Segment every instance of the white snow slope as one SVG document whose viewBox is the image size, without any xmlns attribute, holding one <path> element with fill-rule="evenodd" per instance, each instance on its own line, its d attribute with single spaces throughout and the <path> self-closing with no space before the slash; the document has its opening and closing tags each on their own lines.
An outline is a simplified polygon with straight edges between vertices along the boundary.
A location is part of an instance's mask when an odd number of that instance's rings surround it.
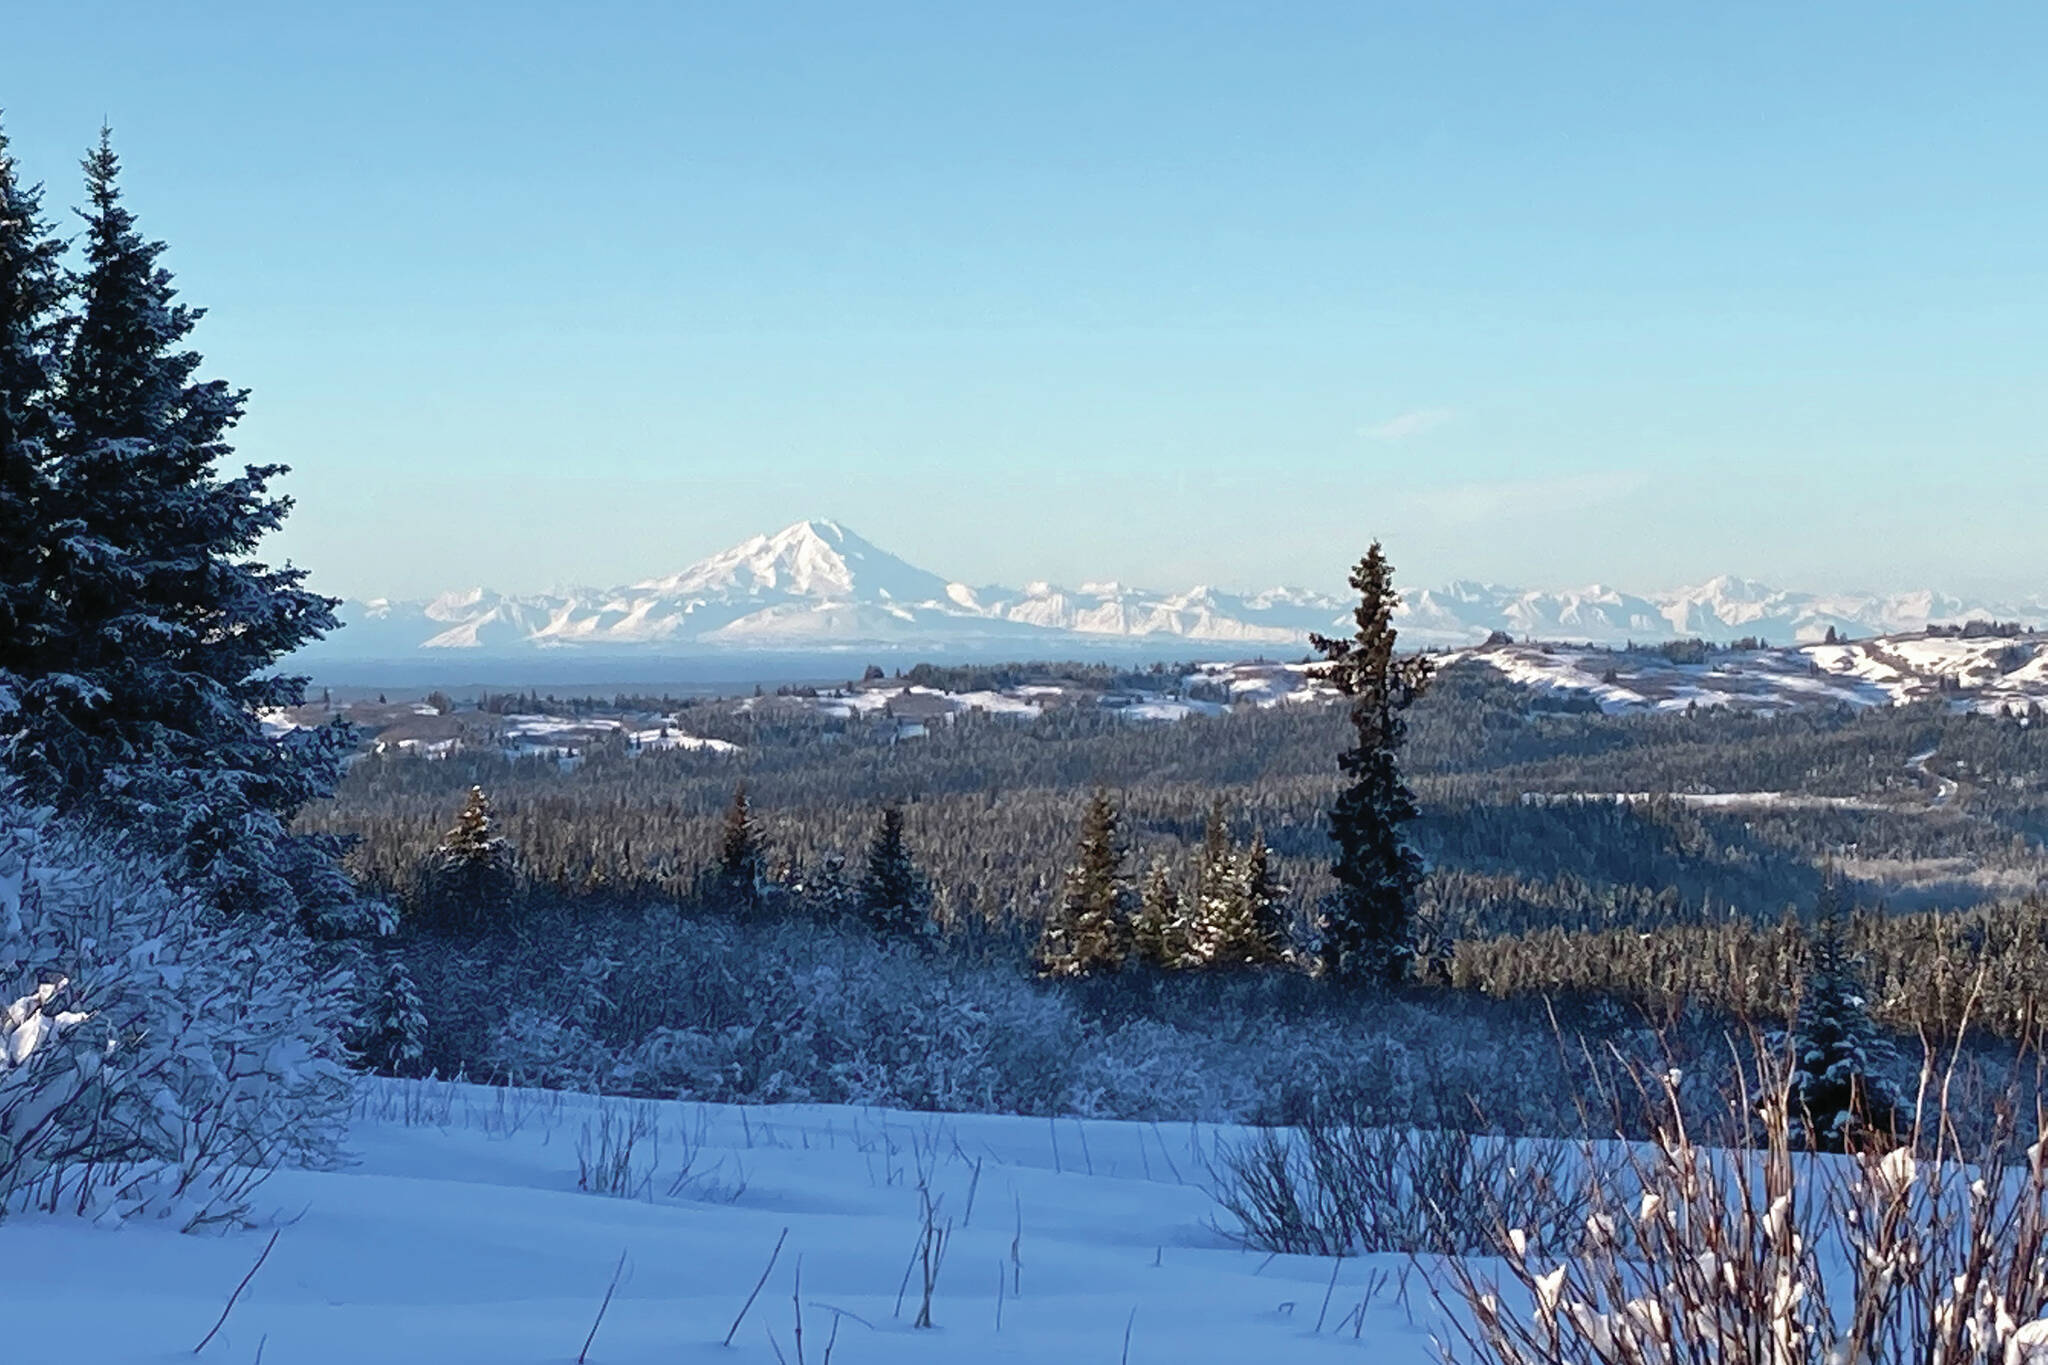
<svg viewBox="0 0 2048 1365">
<path fill-rule="evenodd" d="M 340 1172 L 280 1172 L 264 1190 L 283 1216 L 276 1244 L 200 1361 L 293 1365 L 503 1365 L 576 1360 L 623 1254 L 624 1272 L 587 1355 L 592 1365 L 799 1360 L 794 1330 L 801 1310 L 804 1360 L 820 1362 L 837 1319 L 833 1362 L 1213 1362 L 1353 1360 L 1398 1365 L 1432 1362 L 1430 1295 L 1400 1256 L 1341 1260 L 1321 1332 L 1316 1331 L 1333 1262 L 1240 1251 L 1212 1227 L 1200 1162 L 1215 1130 L 1116 1122 L 918 1114 L 816 1106 L 751 1108 L 673 1103 L 640 1106 L 659 1130 L 658 1159 L 643 1137 L 645 1194 L 631 1199 L 578 1191 L 578 1148 L 594 1139 L 602 1105 L 621 1118 L 628 1102 L 431 1083 L 369 1082 L 352 1139 L 360 1164 Z M 100 1365 L 188 1360 L 271 1235 L 181 1236 L 155 1225 L 100 1229 L 71 1220 L 24 1216 L 0 1224 L 0 1313 L 17 1348 Z M 921 1291 L 916 1273 L 896 1306 L 920 1229 L 920 1172 L 952 1228 L 927 1331 L 913 1328 Z M 728 1349 L 721 1346 L 786 1228 L 787 1241 Z"/>
<path fill-rule="evenodd" d="M 1202 586 L 1172 593 L 1101 582 L 1069 588 L 1038 581 L 1021 589 L 971 586 L 908 564 L 832 520 L 808 520 L 744 542 L 672 574 L 620 587 L 513 596 L 476 586 L 424 602 L 348 601 L 340 614 L 349 627 L 305 652 L 308 661 L 395 660 L 418 657 L 516 658 L 563 650 L 654 655 L 708 649 L 952 648 L 1018 656 L 1118 643 L 1175 641 L 1304 649 L 1310 632 L 1343 632 L 1350 603 L 1344 596 L 1283 587 L 1244 595 Z M 1501 629 L 1519 638 L 1615 644 L 1701 637 L 1717 641 L 1755 635 L 1779 644 L 1821 639 L 1829 629 L 1860 636 L 1982 619 L 2048 622 L 2048 599 L 2001 604 L 1934 593 L 1831 595 L 1782 591 L 1727 575 L 1697 587 L 1641 595 L 1600 586 L 1558 593 L 1463 582 L 1410 595 L 1396 617 L 1405 641 L 1414 646 L 1468 646 Z"/>
<path fill-rule="evenodd" d="M 1487 664 L 1511 679 L 1552 695 L 1589 697 L 1606 712 L 1666 711 L 1712 706 L 1767 712 L 1820 703 L 1866 707 L 1940 699 L 1954 710 L 2021 714 L 2048 704 L 2048 633 L 1968 638 L 1910 635 L 1762 650 L 1715 650 L 1699 663 L 1678 663 L 1649 650 L 1629 652 L 1544 644 L 1490 645 L 1442 656 L 1444 662 L 1463 658 Z"/>
</svg>

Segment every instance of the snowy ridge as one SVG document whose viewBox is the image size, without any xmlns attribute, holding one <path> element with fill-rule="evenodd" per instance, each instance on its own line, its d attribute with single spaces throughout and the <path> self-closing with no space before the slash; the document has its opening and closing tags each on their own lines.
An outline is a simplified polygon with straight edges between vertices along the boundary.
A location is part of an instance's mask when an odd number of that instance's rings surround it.
<svg viewBox="0 0 2048 1365">
<path fill-rule="evenodd" d="M 351 601 L 341 611 L 350 628 L 306 652 L 314 660 L 399 659 L 455 653 L 484 658 L 519 658 L 560 650 L 655 655 L 703 650 L 868 648 L 1009 651 L 1018 656 L 1118 644 L 1187 642 L 1300 650 L 1311 632 L 1341 631 L 1349 621 L 1347 598 L 1293 587 L 1238 594 L 1203 585 L 1171 593 L 1104 581 L 1071 588 L 1040 581 L 1018 588 L 969 585 L 909 564 L 832 520 L 809 520 L 741 543 L 672 574 L 618 587 L 513 597 L 475 586 L 423 602 Z M 1602 585 L 1567 591 L 1533 591 L 1467 581 L 1411 593 L 1396 616 L 1405 643 L 1436 648 L 1474 645 L 1498 631 L 1523 639 L 1610 645 L 1698 638 L 1721 642 L 1751 636 L 1784 645 L 1820 641 L 1831 630 L 1849 636 L 1908 633 L 1977 619 L 2048 625 L 2048 597 L 2004 604 L 1930 591 L 1886 595 L 1798 593 L 1724 575 L 1696 587 L 1641 594 Z"/>
<path fill-rule="evenodd" d="M 1498 644 L 1451 652 L 1442 661 L 1471 660 L 1492 667 L 1509 679 L 1559 699 L 1589 700 L 1608 713 L 1682 710 L 1699 705 L 1773 712 L 1810 704 L 1844 704 L 1861 707 L 1939 700 L 1957 710 L 2026 715 L 2048 704 L 2048 635 L 2033 633 L 1973 637 L 1919 633 L 1773 649 L 1713 650 L 1700 657 L 1649 649 L 1627 651 L 1536 643 Z"/>
</svg>

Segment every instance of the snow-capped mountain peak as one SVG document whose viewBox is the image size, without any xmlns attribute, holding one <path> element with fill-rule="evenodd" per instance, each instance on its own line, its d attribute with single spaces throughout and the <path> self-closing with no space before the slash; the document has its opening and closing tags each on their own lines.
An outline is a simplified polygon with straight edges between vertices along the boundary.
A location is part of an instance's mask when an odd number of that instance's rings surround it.
<svg viewBox="0 0 2048 1365">
<path fill-rule="evenodd" d="M 421 602 L 349 602 L 341 614 L 353 626 L 308 651 L 308 660 L 392 661 L 459 651 L 471 658 L 516 658 L 541 650 L 627 651 L 654 656 L 713 648 L 883 648 L 973 652 L 1018 657 L 1119 643 L 1155 642 L 1163 653 L 1186 641 L 1279 653 L 1304 649 L 1310 634 L 1348 630 L 1351 598 L 1286 587 L 1243 595 L 1207 586 L 1165 593 L 1111 581 L 1085 581 L 1076 589 L 1036 580 L 1021 589 L 969 585 L 914 566 L 834 521 L 816 518 L 748 539 L 672 574 L 613 589 L 510 596 L 477 586 Z M 1502 630 L 1521 640 L 1614 644 L 1692 637 L 1723 641 L 1748 636 L 1783 644 L 1824 639 L 1828 631 L 1861 637 L 1979 619 L 2048 622 L 2048 600 L 1998 605 L 1929 591 L 1890 595 L 1801 593 L 1724 574 L 1696 587 L 1639 594 L 1600 584 L 1569 591 L 1531 591 L 1471 580 L 1407 592 L 1395 616 L 1405 645 L 1428 647 L 1469 645 Z"/>
<path fill-rule="evenodd" d="M 947 600 L 949 583 L 881 550 L 833 520 L 815 519 L 796 523 L 772 535 L 758 535 L 730 549 L 699 561 L 675 575 L 632 585 L 635 591 L 682 597 L 742 594 L 753 597 L 784 596 L 827 602 L 847 602 L 869 598 L 910 603 Z"/>
</svg>

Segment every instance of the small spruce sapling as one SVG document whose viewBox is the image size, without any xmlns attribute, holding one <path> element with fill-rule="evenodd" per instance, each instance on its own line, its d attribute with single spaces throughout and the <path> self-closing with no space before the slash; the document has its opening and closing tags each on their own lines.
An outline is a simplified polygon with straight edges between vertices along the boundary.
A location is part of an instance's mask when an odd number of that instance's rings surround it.
<svg viewBox="0 0 2048 1365">
<path fill-rule="evenodd" d="M 402 962 L 393 961 L 385 972 L 383 982 L 369 1011 L 367 1026 L 359 1047 L 362 1064 L 376 1073 L 389 1076 L 415 1076 L 424 1057 L 428 1027 L 424 1008 L 413 980 Z"/>
<path fill-rule="evenodd" d="M 1811 1150 L 1841 1152 L 1891 1140 L 1906 1104 L 1885 1072 L 1895 1053 L 1870 1016 L 1859 969 L 1848 943 L 1846 925 L 1832 878 L 1823 892 L 1821 914 L 1814 931 L 1807 970 L 1790 1039 L 1792 1069 L 1788 1097 L 1795 1138 Z"/>
</svg>

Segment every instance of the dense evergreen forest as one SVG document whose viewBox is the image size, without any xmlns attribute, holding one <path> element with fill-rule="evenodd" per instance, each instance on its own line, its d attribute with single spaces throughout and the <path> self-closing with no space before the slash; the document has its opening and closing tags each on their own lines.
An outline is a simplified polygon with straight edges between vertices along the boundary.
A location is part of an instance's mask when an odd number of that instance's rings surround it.
<svg viewBox="0 0 2048 1365">
<path fill-rule="evenodd" d="M 1691 1006 L 1773 1020 L 1790 1013 L 1809 959 L 1809 936 L 1786 922 L 1813 919 L 1825 876 L 1837 877 L 1877 1018 L 1904 1032 L 1972 1019 L 2007 1035 L 2030 1029 L 2032 984 L 2048 966 L 2035 891 L 2048 867 L 2048 733 L 2013 719 L 1950 712 L 1939 705 L 1805 710 L 1769 717 L 1719 709 L 1624 717 L 1542 697 L 1469 663 L 1445 670 L 1409 710 L 1402 766 L 1419 799 L 1411 834 L 1426 863 L 1417 901 L 1415 980 L 1427 986 L 1527 997 L 1608 997 L 1675 1019 Z M 422 904 L 455 815 L 473 786 L 487 793 L 510 872 L 501 925 L 603 921 L 632 907 L 679 906 L 716 914 L 715 882 L 735 790 L 743 782 L 766 896 L 753 914 L 811 921 L 855 900 L 854 882 L 881 810 L 900 807 L 903 844 L 925 888 L 936 939 L 1026 963 L 1043 921 L 1057 909 L 1092 792 L 1107 792 L 1118 811 L 1121 866 L 1135 900 L 1162 879 L 1180 902 L 1199 897 L 1213 811 L 1234 848 L 1260 843 L 1299 969 L 1332 880 L 1328 818 L 1348 729 L 1341 705 L 1288 705 L 1166 723 L 1130 723 L 1104 707 L 1054 710 L 1034 720 L 966 714 L 918 739 L 879 743 L 862 727 L 768 700 L 697 705 L 686 714 L 694 731 L 740 745 L 736 754 L 596 749 L 577 765 L 483 754 L 364 756 L 331 801 L 308 811 L 306 828 L 355 837 L 354 871 L 400 904 Z M 978 671 L 1011 683 L 1032 676 L 1023 665 Z"/>
</svg>

